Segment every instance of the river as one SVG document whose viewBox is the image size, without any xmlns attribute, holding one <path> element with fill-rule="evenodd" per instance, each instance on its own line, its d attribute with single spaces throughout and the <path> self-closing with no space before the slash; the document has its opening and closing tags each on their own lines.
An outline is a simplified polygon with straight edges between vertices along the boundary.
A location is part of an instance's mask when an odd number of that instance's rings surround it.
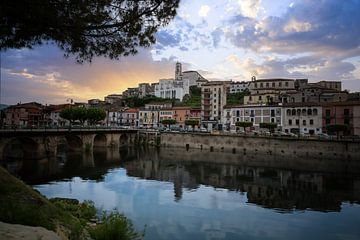
<svg viewBox="0 0 360 240">
<path fill-rule="evenodd" d="M 335 171 L 333 165 L 329 167 L 323 163 L 313 169 L 304 169 L 303 165 L 292 162 L 290 167 L 281 159 L 264 159 L 268 156 L 247 156 L 218 152 L 203 152 L 199 150 L 140 148 L 123 148 L 119 150 L 105 149 L 95 149 L 93 153 L 59 152 L 57 159 L 10 161 L 5 164 L 7 168 L 49 198 L 56 197 L 75 198 L 81 200 L 92 200 L 99 211 L 117 209 L 131 219 L 138 231 L 145 230 L 145 239 L 303 239 L 360 239 L 360 171 L 344 162 L 337 163 Z"/>
</svg>

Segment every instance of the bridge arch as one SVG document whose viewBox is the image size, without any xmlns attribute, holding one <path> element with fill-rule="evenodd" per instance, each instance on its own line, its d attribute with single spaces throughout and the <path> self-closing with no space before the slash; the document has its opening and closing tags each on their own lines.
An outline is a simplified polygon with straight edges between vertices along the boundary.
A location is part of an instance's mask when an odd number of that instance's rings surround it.
<svg viewBox="0 0 360 240">
<path fill-rule="evenodd" d="M 107 136 L 104 134 L 96 134 L 94 138 L 94 142 L 93 146 L 96 147 L 106 147 L 107 145 Z"/>
<path fill-rule="evenodd" d="M 38 159 L 44 156 L 44 153 L 40 151 L 40 146 L 37 141 L 33 139 L 28 137 L 15 137 L 17 138 L 13 138 L 8 141 L 4 148 L 3 153 L 2 159 L 6 161 L 8 160 L 31 159 Z"/>
<path fill-rule="evenodd" d="M 83 148 L 83 142 L 81 138 L 79 136 L 75 135 L 66 135 L 65 138 L 66 139 L 69 150 L 77 151 L 78 150 L 82 150 Z"/>
<path fill-rule="evenodd" d="M 128 134 L 122 134 L 121 133 L 119 141 L 121 147 L 122 146 L 128 145 L 129 141 L 129 137 Z"/>
</svg>

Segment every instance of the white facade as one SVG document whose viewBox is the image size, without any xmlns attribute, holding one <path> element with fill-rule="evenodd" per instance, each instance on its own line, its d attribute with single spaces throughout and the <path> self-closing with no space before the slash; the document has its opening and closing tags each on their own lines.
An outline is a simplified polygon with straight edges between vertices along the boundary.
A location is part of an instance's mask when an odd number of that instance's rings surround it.
<svg viewBox="0 0 360 240">
<path fill-rule="evenodd" d="M 183 98 L 186 94 L 189 94 L 189 82 L 187 79 L 183 80 L 165 79 L 160 79 L 158 85 L 155 85 L 155 96 L 160 98 L 179 99 L 180 99 L 181 102 Z"/>
<path fill-rule="evenodd" d="M 259 130 L 259 123 L 276 123 L 280 130 L 283 123 L 282 114 L 282 106 L 273 106 L 251 105 L 244 105 L 240 106 L 228 108 L 224 108 L 224 113 L 222 119 L 223 124 L 229 129 L 236 129 L 235 122 L 253 122 L 253 127 L 255 130 Z"/>
<path fill-rule="evenodd" d="M 159 110 L 141 109 L 139 111 L 139 127 L 147 128 L 151 128 L 158 127 L 159 125 Z"/>
<path fill-rule="evenodd" d="M 175 79 L 160 79 L 158 84 L 155 85 L 155 96 L 158 97 L 163 98 L 178 99 L 182 101 L 184 96 L 189 93 L 190 86 L 200 86 L 207 80 L 201 76 L 197 71 L 188 71 L 182 72 L 182 67 L 181 63 L 177 62 L 175 70 Z"/>
<path fill-rule="evenodd" d="M 234 93 L 243 92 L 248 89 L 249 85 L 249 82 L 231 82 L 230 87 L 229 93 L 230 91 L 230 93 Z"/>
<path fill-rule="evenodd" d="M 298 133 L 303 134 L 308 134 L 312 135 L 314 134 L 318 134 L 322 132 L 322 107 L 320 106 L 308 104 L 303 104 L 301 105 L 288 105 L 283 107 L 283 130 L 286 132 Z"/>
<path fill-rule="evenodd" d="M 105 121 L 107 126 L 114 127 L 121 125 L 121 112 L 119 111 L 108 111 L 107 114 Z"/>
</svg>

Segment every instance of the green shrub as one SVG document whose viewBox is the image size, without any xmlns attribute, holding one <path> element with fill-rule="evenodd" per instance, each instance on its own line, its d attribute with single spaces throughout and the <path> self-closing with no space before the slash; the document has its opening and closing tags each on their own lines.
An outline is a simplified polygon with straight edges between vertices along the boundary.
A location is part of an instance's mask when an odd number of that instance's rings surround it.
<svg viewBox="0 0 360 240">
<path fill-rule="evenodd" d="M 108 214 L 105 211 L 101 220 L 101 224 L 99 224 L 95 227 L 89 229 L 90 236 L 95 240 L 119 240 L 117 239 L 125 240 L 129 240 L 142 239 L 143 234 L 136 232 L 130 220 L 123 215 L 115 211 Z"/>
</svg>

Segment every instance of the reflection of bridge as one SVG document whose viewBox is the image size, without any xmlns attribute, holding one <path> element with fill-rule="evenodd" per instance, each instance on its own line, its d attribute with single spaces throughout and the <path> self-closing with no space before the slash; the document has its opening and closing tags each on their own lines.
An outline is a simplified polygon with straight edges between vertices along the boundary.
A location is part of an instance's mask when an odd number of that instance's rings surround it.
<svg viewBox="0 0 360 240">
<path fill-rule="evenodd" d="M 35 129 L 31 130 L 1 131 L 0 144 L 0 161 L 2 160 L 15 158 L 36 159 L 40 159 L 46 157 L 56 156 L 58 148 L 65 145 L 69 150 L 79 151 L 90 150 L 95 147 L 119 147 L 133 144 L 138 134 L 138 130 L 122 129 L 52 129 Z"/>
</svg>

